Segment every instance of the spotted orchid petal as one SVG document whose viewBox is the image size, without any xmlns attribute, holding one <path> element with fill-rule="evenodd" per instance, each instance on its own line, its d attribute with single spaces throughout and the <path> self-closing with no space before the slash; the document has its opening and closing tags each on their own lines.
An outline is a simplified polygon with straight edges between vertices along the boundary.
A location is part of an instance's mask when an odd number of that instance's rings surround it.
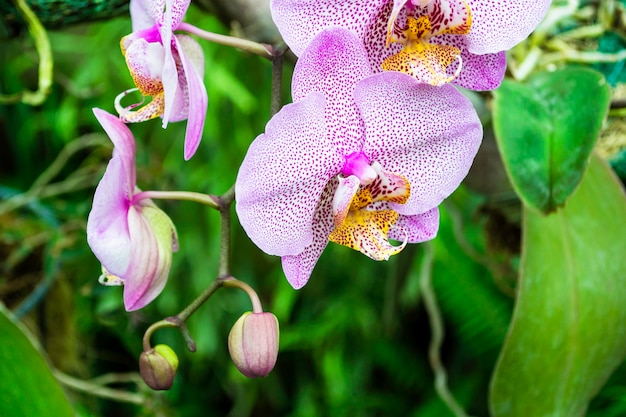
<svg viewBox="0 0 626 417">
<path fill-rule="evenodd" d="M 503 52 L 521 41 L 531 33 L 541 20 L 549 7 L 551 0 L 540 0 L 532 2 L 525 0 L 507 0 L 495 2 L 484 0 L 272 0 L 271 5 L 272 16 L 283 38 L 296 55 L 300 55 L 319 32 L 332 27 L 340 27 L 353 31 L 364 43 L 372 71 L 379 72 L 384 70 L 406 72 L 418 80 L 433 85 L 440 85 L 450 82 L 475 90 L 492 89 L 499 85 L 504 74 L 506 63 Z M 425 31 L 412 31 L 407 25 L 420 19 L 429 25 L 417 25 Z M 476 80 L 479 75 L 489 76 L 488 80 Z M 496 54 L 496 56 L 480 58 L 484 54 Z"/>
<path fill-rule="evenodd" d="M 310 46 L 303 54 L 296 66 L 292 81 L 292 92 L 293 100 L 297 101 L 302 99 L 312 92 L 322 93 L 326 99 L 326 107 L 325 116 L 328 132 L 332 134 L 331 139 L 340 150 L 357 149 L 363 141 L 363 126 L 352 94 L 358 81 L 371 74 L 367 61 L 366 53 L 362 45 L 357 42 L 351 42 L 347 39 L 353 36 L 349 31 L 328 31 L 322 33 L 312 41 Z"/>
<path fill-rule="evenodd" d="M 325 99 L 320 93 L 312 93 L 303 100 L 283 107 L 267 124 L 265 133 L 256 138 L 250 147 L 239 171 L 236 182 L 237 214 L 251 240 L 268 254 L 282 256 L 299 254 L 312 243 L 313 237 L 311 226 L 318 201 L 330 178 L 338 172 L 343 160 L 326 134 L 326 125 L 324 117 Z"/>
<path fill-rule="evenodd" d="M 397 40 L 400 34 L 396 33 L 396 25 L 400 12 L 402 11 L 409 0 L 393 0 L 393 6 L 391 11 L 387 22 L 386 39 L 386 46 L 389 46 L 390 40 Z"/>
<path fill-rule="evenodd" d="M 541 21 L 547 12 L 552 2 L 551 0 L 536 0 L 532 1 L 524 0 L 491 1 L 479 0 L 465 0 L 472 11 L 473 21 L 472 31 L 467 35 L 468 49 L 471 53 L 477 54 L 494 53 L 510 49 L 528 36 Z"/>
<path fill-rule="evenodd" d="M 380 14 L 380 9 L 386 5 L 386 1 L 380 0 L 272 0 L 270 4 L 272 17 L 286 43 L 296 55 L 300 56 L 312 40 L 324 29 L 335 27 L 341 27 L 352 31 L 360 38 L 364 36 L 375 21 L 372 17 Z"/>
<path fill-rule="evenodd" d="M 175 38 L 177 43 L 177 48 L 185 52 L 180 55 L 186 83 L 184 87 L 187 93 L 188 101 L 186 106 L 187 114 L 187 128 L 185 136 L 184 155 L 185 160 L 189 160 L 195 153 L 199 145 L 202 135 L 208 104 L 208 98 L 206 88 L 203 81 L 204 71 L 204 57 L 200 45 L 190 37 L 178 34 Z"/>
<path fill-rule="evenodd" d="M 148 199 L 141 199 L 137 194 L 141 192 L 136 188 L 135 155 L 135 140 L 127 126 L 118 118 L 100 109 L 94 109 L 94 114 L 114 144 L 113 156 L 95 192 L 93 204 L 87 223 L 87 240 L 93 252 L 102 264 L 103 274 L 99 280 L 106 285 L 124 285 L 124 294 L 125 306 L 128 311 L 143 307 L 158 295 L 165 284 L 171 264 L 172 251 L 177 249 L 176 231 L 170 219 Z"/>
<path fill-rule="evenodd" d="M 400 241 L 406 240 L 409 243 L 419 243 L 433 239 L 437 234 L 439 226 L 439 209 L 436 207 L 426 212 L 415 215 L 405 216 L 407 215 L 400 215 L 397 222 L 391 227 L 389 234 L 389 238 Z"/>
<path fill-rule="evenodd" d="M 132 24 L 132 30 L 135 32 L 151 27 L 161 22 L 165 5 L 165 0 L 134 0 L 130 2 L 130 13 Z"/>
<path fill-rule="evenodd" d="M 317 262 L 328 243 L 328 237 L 334 227 L 332 212 L 333 197 L 338 184 L 336 178 L 332 178 L 326 186 L 319 199 L 310 227 L 312 234 L 312 242 L 299 253 L 295 255 L 283 256 L 281 260 L 284 273 L 287 280 L 292 285 L 294 289 L 299 289 L 306 285 Z"/>
<path fill-rule="evenodd" d="M 339 176 L 337 189 L 335 191 L 332 204 L 333 210 L 333 217 L 335 226 L 339 226 L 344 223 L 353 200 L 361 184 L 359 178 L 353 175 L 347 177 Z"/>
<path fill-rule="evenodd" d="M 131 244 L 131 262 L 125 273 L 124 303 L 127 311 L 131 311 L 142 308 L 152 301 L 161 293 L 167 281 L 171 266 L 173 249 L 177 248 L 177 239 L 176 230 L 169 217 L 149 200 L 143 200 L 137 207 L 131 207 L 128 213 L 128 220 Z"/>
<path fill-rule="evenodd" d="M 439 88 L 415 82 L 411 77 L 401 73 L 389 72 L 369 77 L 360 82 L 355 90 L 355 97 L 365 124 L 366 136 L 363 152 L 382 165 L 387 171 L 401 173 L 407 178 L 411 186 L 411 195 L 407 203 L 393 207 L 401 214 L 411 215 L 425 212 L 437 206 L 458 186 L 469 170 L 482 138 L 481 124 L 469 101 L 453 87 L 448 85 Z"/>
<path fill-rule="evenodd" d="M 454 80 L 454 84 L 464 88 L 479 91 L 493 90 L 499 86 L 504 76 L 506 69 L 506 52 L 504 51 L 479 55 L 471 54 L 466 48 L 461 51 L 462 70 Z"/>
</svg>

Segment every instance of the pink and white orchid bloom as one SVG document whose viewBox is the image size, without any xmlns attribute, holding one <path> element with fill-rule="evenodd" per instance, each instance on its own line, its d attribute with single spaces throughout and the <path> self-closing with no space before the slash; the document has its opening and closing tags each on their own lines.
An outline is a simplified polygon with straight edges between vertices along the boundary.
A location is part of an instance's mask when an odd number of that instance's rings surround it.
<svg viewBox="0 0 626 417">
<path fill-rule="evenodd" d="M 87 223 L 87 240 L 92 250 L 102 265 L 103 273 L 100 278 L 100 282 L 106 285 L 124 285 L 124 304 L 127 311 L 139 309 L 151 302 L 162 290 L 166 283 L 172 262 L 172 252 L 178 249 L 176 229 L 168 216 L 149 199 L 141 198 L 141 192 L 136 186 L 135 155 L 135 139 L 126 125 L 116 117 L 100 109 L 94 108 L 94 114 L 114 144 L 113 156 L 95 192 L 93 204 Z"/>
<path fill-rule="evenodd" d="M 287 45 L 299 56 L 315 36 L 325 28 L 342 27 L 353 31 L 365 45 L 372 71 L 394 70 L 409 74 L 419 81 L 438 86 L 450 82 L 472 90 L 490 90 L 498 87 L 504 75 L 506 67 L 505 51 L 525 39 L 540 22 L 551 4 L 551 0 L 503 0 L 499 1 L 479 0 L 271 0 L 272 16 Z"/>
<path fill-rule="evenodd" d="M 135 104 L 125 108 L 120 105 L 121 99 L 132 90 L 121 93 L 116 100 L 116 108 L 123 122 L 142 122 L 159 116 L 163 117 L 163 129 L 169 123 L 187 119 L 187 129 L 185 138 L 184 157 L 188 161 L 198 148 L 201 139 L 208 103 L 207 92 L 203 82 L 204 70 L 204 57 L 200 45 L 187 35 L 173 33 L 180 25 L 191 0 L 131 0 L 130 7 L 133 28 L 133 32 L 121 39 L 121 47 L 131 74 L 139 92 L 144 96 L 151 97 L 151 101 L 137 109 L 142 103 Z"/>
<path fill-rule="evenodd" d="M 329 240 L 351 247 L 376 260 L 384 260 L 397 253 L 407 244 L 430 240 L 437 234 L 439 219 L 438 205 L 458 186 L 469 170 L 482 138 L 482 127 L 470 102 L 452 86 L 435 87 L 415 81 L 411 76 L 397 72 L 372 73 L 364 46 L 353 32 L 340 28 L 321 31 L 302 52 L 293 76 L 292 92 L 294 103 L 287 105 L 268 122 L 265 132 L 253 141 L 239 171 L 236 183 L 236 208 L 241 224 L 253 242 L 268 254 L 280 256 L 286 277 L 294 288 L 300 288 L 306 284 L 317 261 Z M 391 245 L 389 238 L 401 241 L 398 246 Z"/>
</svg>

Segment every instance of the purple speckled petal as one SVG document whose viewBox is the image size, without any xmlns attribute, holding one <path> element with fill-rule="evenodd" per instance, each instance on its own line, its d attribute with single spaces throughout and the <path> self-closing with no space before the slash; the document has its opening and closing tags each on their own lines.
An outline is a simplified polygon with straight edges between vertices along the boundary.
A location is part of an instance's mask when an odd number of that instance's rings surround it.
<svg viewBox="0 0 626 417">
<path fill-rule="evenodd" d="M 108 165 L 104 175 L 95 192 L 92 208 L 89 214 L 87 226 L 87 237 L 89 245 L 96 256 L 107 270 L 114 275 L 123 276 L 129 262 L 131 249 L 128 226 L 126 220 L 127 215 L 135 185 L 135 141 L 128 127 L 116 117 L 98 108 L 93 108 L 94 114 L 114 144 L 113 156 Z"/>
<path fill-rule="evenodd" d="M 394 226 L 389 230 L 389 238 L 402 241 L 407 237 L 408 243 L 419 243 L 433 239 L 437 234 L 439 226 L 439 209 L 436 207 L 424 213 L 408 216 L 403 215 L 399 216 L 398 220 Z"/>
<path fill-rule="evenodd" d="M 182 21 L 189 6 L 191 0 L 166 0 L 166 8 L 170 10 L 171 14 L 171 29 L 176 30 Z M 165 15 L 168 15 L 167 9 Z M 169 17 L 165 17 L 166 19 Z"/>
<path fill-rule="evenodd" d="M 340 27 L 354 31 L 357 36 L 361 39 L 367 28 L 372 25 L 372 17 L 377 15 L 377 10 L 389 0 L 301 0 L 297 1 L 291 0 L 271 0 L 271 7 L 272 17 L 285 41 L 296 55 L 300 56 L 314 37 L 325 28 Z"/>
<path fill-rule="evenodd" d="M 183 65 L 184 75 L 186 82 L 186 89 L 188 96 L 188 117 L 184 149 L 184 159 L 189 160 L 195 153 L 199 145 L 202 135 L 208 104 L 208 97 L 206 88 L 203 81 L 204 67 L 204 61 L 201 47 L 196 41 L 189 37 L 181 35 L 178 35 L 174 38 L 177 43 L 177 48 L 180 52 L 180 57 Z"/>
<path fill-rule="evenodd" d="M 331 141 L 335 144 L 344 155 L 360 150 L 363 138 L 363 125 L 353 98 L 353 92 L 357 82 L 371 74 L 365 50 L 362 44 L 352 32 L 341 28 L 333 28 L 321 32 L 315 37 L 297 62 L 292 81 L 292 95 L 295 103 L 313 92 L 318 92 L 324 95 L 326 99 L 326 109 L 325 116 Z"/>
<path fill-rule="evenodd" d="M 288 281 L 295 289 L 300 289 L 307 283 L 318 260 L 328 243 L 328 236 L 334 228 L 332 212 L 332 205 L 333 199 L 338 182 L 335 176 L 328 183 L 324 189 L 314 215 L 312 227 L 312 242 L 300 253 L 296 255 L 282 257 L 282 264 L 283 270 Z"/>
<path fill-rule="evenodd" d="M 165 4 L 165 0 L 131 0 L 130 5 L 130 12 L 132 23 L 132 28 L 133 32 L 151 27 L 162 20 Z"/>
<path fill-rule="evenodd" d="M 162 74 L 165 52 L 163 46 L 158 42 L 147 42 L 145 39 L 139 38 L 128 44 L 125 55 L 125 59 L 130 73 L 136 85 L 143 96 L 152 96 L 162 92 Z"/>
<path fill-rule="evenodd" d="M 486 91 L 496 89 L 501 83 L 506 70 L 506 52 L 502 51 L 500 52 L 481 55 L 476 55 L 471 53 L 466 49 L 461 52 L 462 64 L 462 69 L 459 75 L 454 79 L 453 83 L 465 88 L 477 91 Z"/>
<path fill-rule="evenodd" d="M 313 216 L 321 194 L 329 180 L 339 172 L 343 163 L 343 158 L 327 139 L 324 117 L 325 99 L 320 93 L 311 93 L 308 97 L 296 103 L 285 106 L 268 122 L 265 133 L 256 138 L 250 147 L 239 171 L 236 183 L 236 209 L 241 224 L 253 242 L 266 253 L 280 256 L 300 254 L 313 240 L 312 226 Z"/>
<path fill-rule="evenodd" d="M 468 99 L 450 85 L 438 87 L 418 83 L 403 73 L 387 72 L 369 77 L 358 84 L 355 90 L 355 97 L 365 123 L 366 131 L 366 141 L 362 151 L 374 161 L 378 161 L 384 170 L 405 176 L 411 185 L 411 196 L 405 205 L 392 205 L 400 214 L 411 215 L 425 212 L 435 207 L 452 192 L 456 189 L 469 170 L 482 138 L 482 127 L 474 109 Z"/>
<path fill-rule="evenodd" d="M 130 202 L 126 197 L 123 185 L 127 179 L 124 173 L 124 167 L 119 155 L 115 155 L 108 164 L 105 174 L 96 189 L 91 210 L 88 217 L 87 226 L 87 241 L 92 251 L 107 271 L 118 276 L 123 276 L 129 264 L 131 250 L 128 226 L 126 219 Z"/>
<path fill-rule="evenodd" d="M 493 53 L 510 49 L 528 36 L 543 19 L 551 3 L 551 0 L 506 0 L 496 1 L 474 0 L 466 0 L 471 9 L 473 22 L 470 32 L 467 36 L 469 51 L 475 54 Z"/>
<path fill-rule="evenodd" d="M 340 226 L 347 217 L 352 201 L 361 185 L 359 180 L 360 179 L 353 175 L 346 177 L 342 176 L 338 177 L 338 185 L 333 198 L 333 216 L 335 226 Z"/>
<path fill-rule="evenodd" d="M 166 6 L 163 18 L 163 24 L 159 28 L 163 45 L 165 52 L 164 64 L 162 74 L 162 78 L 165 100 L 165 107 L 163 113 L 162 127 L 166 128 L 176 104 L 175 100 L 178 93 L 179 83 L 179 74 L 174 56 L 175 52 L 173 39 L 175 26 L 173 26 L 173 21 L 174 17 L 172 7 L 174 0 L 166 0 Z"/>
<path fill-rule="evenodd" d="M 393 10 L 394 2 L 388 0 L 378 8 L 372 18 L 372 23 L 366 28 L 362 38 L 366 49 L 372 72 L 377 73 L 382 72 L 382 62 L 391 56 L 396 54 L 402 50 L 403 45 L 399 43 L 391 43 L 387 46 L 387 28 L 390 17 Z"/>
<path fill-rule="evenodd" d="M 124 303 L 127 311 L 135 310 L 144 306 L 150 301 L 144 302 L 146 293 L 157 273 L 159 251 L 156 238 L 148 222 L 142 215 L 140 211 L 141 207 L 132 206 L 128 212 L 128 222 L 131 244 L 130 262 L 127 271 L 122 275 L 124 278 Z"/>
<path fill-rule="evenodd" d="M 454 46 L 461 51 L 461 71 L 452 83 L 471 90 L 480 91 L 486 91 L 495 89 L 499 86 L 504 76 L 506 69 L 506 54 L 504 51 L 480 55 L 469 52 L 467 36 L 451 35 L 441 35 L 432 39 L 432 42 L 437 44 Z M 449 75 L 453 74 L 456 64 L 453 64 L 448 72 Z"/>
<path fill-rule="evenodd" d="M 132 249 L 131 256 L 131 261 L 125 274 L 124 302 L 127 312 L 144 307 L 160 294 L 167 281 L 172 261 L 172 251 L 177 249 L 176 231 L 168 216 L 149 200 L 143 200 L 129 211 L 128 219 Z"/>
<path fill-rule="evenodd" d="M 133 135 L 129 128 L 117 117 L 99 108 L 93 108 L 93 112 L 99 122 L 111 140 L 114 146 L 113 156 L 118 155 L 122 162 L 125 180 L 123 187 L 127 197 L 130 200 L 135 188 L 136 179 L 135 156 L 135 140 Z M 117 187 L 122 187 L 119 183 Z"/>
</svg>

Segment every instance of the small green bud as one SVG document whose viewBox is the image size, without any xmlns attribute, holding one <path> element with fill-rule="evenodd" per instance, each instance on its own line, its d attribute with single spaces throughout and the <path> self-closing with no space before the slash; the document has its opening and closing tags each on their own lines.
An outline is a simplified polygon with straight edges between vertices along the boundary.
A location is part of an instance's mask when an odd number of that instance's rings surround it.
<svg viewBox="0 0 626 417">
<path fill-rule="evenodd" d="M 171 388 L 179 363 L 176 353 L 168 346 L 163 344 L 159 344 L 149 351 L 141 353 L 139 360 L 140 373 L 145 383 L 154 390 L 167 390 Z"/>
<path fill-rule="evenodd" d="M 251 378 L 268 376 L 277 361 L 279 338 L 279 326 L 276 317 L 270 312 L 258 313 L 246 312 L 239 318 L 230 331 L 228 342 L 229 351 L 232 359 L 238 370 L 244 375 Z"/>
</svg>

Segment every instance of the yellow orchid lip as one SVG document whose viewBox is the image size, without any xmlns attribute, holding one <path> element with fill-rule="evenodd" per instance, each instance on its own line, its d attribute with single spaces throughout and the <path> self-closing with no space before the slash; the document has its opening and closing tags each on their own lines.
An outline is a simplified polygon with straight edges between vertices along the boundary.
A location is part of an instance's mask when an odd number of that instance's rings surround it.
<svg viewBox="0 0 626 417">
<path fill-rule="evenodd" d="M 121 92 L 115 99 L 114 104 L 116 110 L 121 120 L 125 123 L 133 123 L 146 121 L 158 117 L 162 115 L 165 107 L 165 97 L 163 92 L 158 93 L 151 97 L 148 103 L 144 104 L 145 96 L 143 96 L 141 101 L 125 107 L 121 105 L 121 100 L 129 94 L 139 90 L 137 87 Z"/>
<path fill-rule="evenodd" d="M 410 9 L 421 10 L 425 8 L 427 13 L 419 16 L 415 15 L 408 15 L 403 26 L 399 25 L 399 14 L 403 7 L 409 8 L 406 2 L 398 4 L 392 12 L 387 29 L 386 46 L 396 42 L 404 45 L 402 50 L 384 60 L 381 66 L 383 70 L 403 72 L 416 78 L 420 81 L 436 86 L 440 86 L 453 80 L 458 76 L 462 67 L 461 50 L 454 46 L 429 42 L 432 37 L 445 34 L 454 35 L 466 35 L 471 31 L 472 17 L 469 5 L 462 0 L 462 9 L 455 14 L 448 8 L 443 7 L 440 1 L 427 3 L 423 6 L 411 4 Z M 454 62 L 458 62 L 456 69 L 450 74 L 449 68 Z"/>
<path fill-rule="evenodd" d="M 359 251 L 374 260 L 387 260 L 391 256 L 400 252 L 406 246 L 407 238 L 398 246 L 393 246 L 388 240 L 388 234 L 391 227 L 398 221 L 399 213 L 391 208 L 390 203 L 405 204 L 410 195 L 410 186 L 408 180 L 401 175 L 384 171 L 379 163 L 375 162 L 370 166 L 378 174 L 374 180 L 365 185 L 359 185 L 359 180 L 354 175 L 347 178 L 340 177 L 338 186 L 333 203 L 335 226 L 328 239 L 333 242 L 346 246 Z"/>
</svg>

